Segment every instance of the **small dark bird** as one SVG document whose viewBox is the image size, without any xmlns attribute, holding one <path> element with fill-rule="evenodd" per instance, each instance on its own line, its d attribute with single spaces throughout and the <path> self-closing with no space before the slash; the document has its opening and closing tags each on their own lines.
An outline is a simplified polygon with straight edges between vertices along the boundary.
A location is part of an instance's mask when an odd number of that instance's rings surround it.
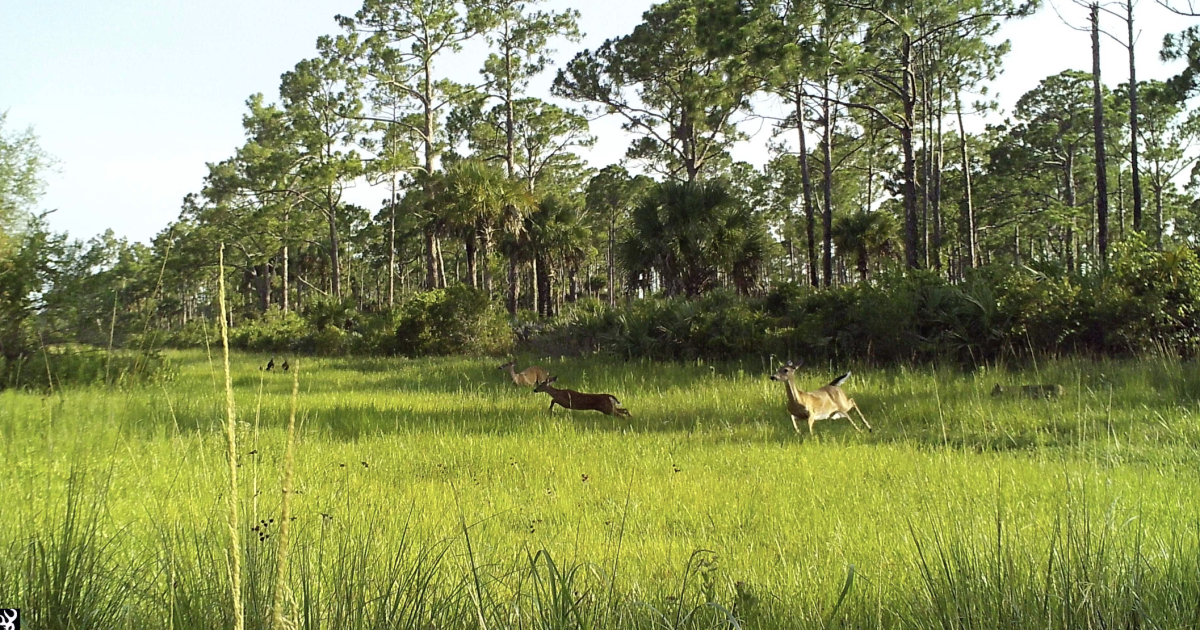
<svg viewBox="0 0 1200 630">
<path fill-rule="evenodd" d="M 286 359 L 285 360 L 281 366 L 283 371 L 286 372 L 289 370 L 289 365 Z"/>
<path fill-rule="evenodd" d="M 266 371 L 270 371 L 272 370 L 274 366 L 274 362 L 272 357 L 272 359 L 270 359 L 266 366 Z"/>
</svg>

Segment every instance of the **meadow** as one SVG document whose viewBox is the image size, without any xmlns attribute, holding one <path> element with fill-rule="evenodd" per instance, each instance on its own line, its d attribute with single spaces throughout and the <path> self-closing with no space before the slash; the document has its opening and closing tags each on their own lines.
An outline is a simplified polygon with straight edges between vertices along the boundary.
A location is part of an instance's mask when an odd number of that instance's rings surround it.
<svg viewBox="0 0 1200 630">
<path fill-rule="evenodd" d="M 814 437 L 793 431 L 771 362 L 663 364 L 597 357 L 539 360 L 567 388 L 615 393 L 633 414 L 629 419 L 547 408 L 549 397 L 513 386 L 494 358 L 391 359 L 289 357 L 300 373 L 285 603 L 287 628 L 1200 628 L 1200 374 L 1193 363 L 1167 358 L 1112 361 L 1057 359 L 1017 369 L 858 368 L 844 387 L 872 422 L 874 433 L 856 433 L 845 420 L 819 422 Z M 170 354 L 172 378 L 128 387 L 60 387 L 48 393 L 0 391 L 0 427 L 6 471 L 0 478 L 0 605 L 22 607 L 32 628 L 232 628 L 224 378 L 220 360 L 201 351 Z M 242 597 L 247 628 L 269 628 L 279 542 L 281 484 L 293 375 L 261 371 L 266 356 L 234 354 L 232 371 L 237 417 Z M 1061 383 L 1067 392 L 1059 401 L 989 396 L 994 384 Z M 824 384 L 848 366 L 805 366 L 796 378 L 808 390 Z"/>
</svg>

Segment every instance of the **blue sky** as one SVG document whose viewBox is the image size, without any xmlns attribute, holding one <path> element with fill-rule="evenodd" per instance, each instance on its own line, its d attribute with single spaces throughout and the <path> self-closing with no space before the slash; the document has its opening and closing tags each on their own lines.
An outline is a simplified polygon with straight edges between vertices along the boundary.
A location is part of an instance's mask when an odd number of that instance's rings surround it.
<svg viewBox="0 0 1200 630">
<path fill-rule="evenodd" d="M 108 229 L 131 239 L 148 240 L 177 216 L 183 196 L 200 188 L 206 164 L 227 158 L 243 140 L 240 123 L 246 97 L 258 91 L 273 99 L 280 74 L 314 51 L 317 36 L 336 32 L 333 15 L 354 13 L 360 0 L 218 0 L 183 2 L 152 0 L 0 0 L 0 111 L 7 110 L 9 130 L 31 126 L 58 163 L 41 206 L 51 213 L 51 226 L 85 239 Z M 1034 17 L 1004 26 L 999 37 L 1013 42 L 1003 75 L 989 87 L 1005 110 L 1043 77 L 1067 69 L 1091 69 L 1088 35 L 1066 28 L 1049 4 Z M 579 8 L 586 37 L 580 44 L 559 42 L 557 62 L 564 62 L 577 51 L 631 31 L 650 0 L 614 0 L 598 3 L 575 0 L 553 0 L 545 5 L 548 9 Z M 1163 35 L 1197 22 L 1176 16 L 1149 0 L 1137 4 L 1139 79 L 1166 78 L 1177 68 L 1164 66 L 1156 59 Z M 599 120 L 592 127 L 601 140 L 585 157 L 596 166 L 620 160 L 629 141 L 615 120 Z M 1109 39 L 1102 42 L 1104 80 L 1109 86 L 1127 80 L 1126 52 Z M 484 53 L 480 43 L 445 65 L 452 79 L 474 81 Z M 760 164 L 767 158 L 765 146 L 770 131 L 755 123 L 744 128 L 755 136 L 734 151 L 735 157 Z M 373 207 L 381 195 L 362 186 L 348 194 L 351 200 Z M 1071 2 L 1058 2 L 1059 11 L 1069 19 L 1083 24 L 1086 12 Z M 552 71 L 533 84 L 534 95 L 547 97 Z M 1106 16 L 1106 29 L 1123 32 L 1124 23 Z M 978 128 L 986 121 L 968 123 Z"/>
</svg>

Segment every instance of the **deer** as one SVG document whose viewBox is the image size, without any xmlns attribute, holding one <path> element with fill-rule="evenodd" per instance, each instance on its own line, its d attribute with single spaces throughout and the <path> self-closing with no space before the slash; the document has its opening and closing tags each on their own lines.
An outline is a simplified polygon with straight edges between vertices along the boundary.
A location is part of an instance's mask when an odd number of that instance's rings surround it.
<svg viewBox="0 0 1200 630">
<path fill-rule="evenodd" d="M 870 433 L 873 429 L 853 399 L 849 398 L 840 387 L 851 375 L 849 371 L 833 380 L 827 385 L 815 391 L 805 392 L 798 389 L 794 381 L 794 373 L 798 366 L 790 361 L 769 378 L 784 383 L 787 395 L 787 406 L 796 432 L 800 433 L 800 421 L 807 419 L 809 434 L 813 433 L 816 421 L 841 417 L 848 419 L 856 431 L 862 431 L 849 413 L 851 409 L 856 410 Z"/>
<path fill-rule="evenodd" d="M 552 386 L 557 380 L 557 376 L 551 376 L 546 379 L 538 382 L 532 390 L 536 393 L 548 393 L 552 400 L 549 408 L 551 412 L 556 404 L 570 410 L 595 410 L 610 416 L 625 417 L 631 417 L 631 413 L 621 405 L 620 401 L 614 396 L 610 394 L 588 394 L 566 389 L 560 389 Z"/>
<path fill-rule="evenodd" d="M 1065 393 L 1065 388 L 1059 384 L 1041 384 L 1039 385 L 1022 385 L 1020 389 L 1020 396 L 1033 399 L 1041 398 L 1048 399 L 1054 399 L 1061 398 Z M 1010 390 L 996 383 L 990 394 L 994 397 L 1000 396 L 1005 394 Z"/>
<path fill-rule="evenodd" d="M 520 372 L 515 371 L 516 361 L 510 361 L 496 368 L 502 370 L 507 370 L 514 384 L 519 387 L 526 387 L 533 386 L 549 377 L 548 371 L 539 366 L 531 366 Z"/>
</svg>

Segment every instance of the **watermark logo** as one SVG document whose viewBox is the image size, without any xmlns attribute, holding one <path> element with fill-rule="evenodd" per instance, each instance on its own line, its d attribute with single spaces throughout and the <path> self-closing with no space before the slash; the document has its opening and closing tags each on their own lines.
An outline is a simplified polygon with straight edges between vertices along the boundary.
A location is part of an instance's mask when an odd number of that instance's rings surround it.
<svg viewBox="0 0 1200 630">
<path fill-rule="evenodd" d="M 20 619 L 20 609 L 0 609 L 0 630 L 20 630 L 21 626 Z"/>
</svg>

